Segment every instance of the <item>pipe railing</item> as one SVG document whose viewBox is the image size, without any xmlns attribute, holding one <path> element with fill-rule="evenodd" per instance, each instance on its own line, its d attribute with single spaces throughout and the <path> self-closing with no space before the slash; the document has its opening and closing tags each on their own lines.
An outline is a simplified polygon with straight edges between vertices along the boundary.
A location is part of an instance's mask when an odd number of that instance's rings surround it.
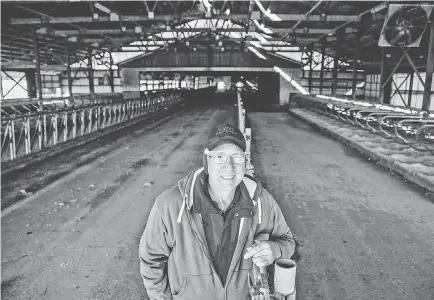
<svg viewBox="0 0 434 300">
<path fill-rule="evenodd" d="M 246 112 L 244 108 L 243 107 L 243 102 L 242 98 L 241 93 L 239 90 L 237 93 L 237 115 L 238 127 L 243 134 L 246 141 L 246 173 L 252 176 L 253 176 L 254 170 L 251 159 L 251 136 L 252 138 L 251 128 L 246 128 L 245 126 Z"/>
<path fill-rule="evenodd" d="M 432 125 L 434 124 L 434 114 L 431 112 L 427 112 L 414 109 L 396 107 L 360 101 L 354 101 L 339 99 L 334 97 L 322 96 L 314 96 L 297 94 L 293 98 L 300 106 L 321 114 L 341 121 L 357 127 L 393 140 L 401 144 L 405 144 L 419 151 L 428 151 L 434 154 L 434 129 Z"/>
<path fill-rule="evenodd" d="M 99 130 L 137 118 L 144 115 L 162 110 L 177 104 L 183 100 L 181 92 L 174 91 L 143 96 L 138 99 L 123 99 L 121 94 L 114 94 L 107 97 L 94 95 L 79 97 L 74 97 L 73 101 L 66 102 L 61 99 L 53 99 L 49 101 L 23 101 L 2 103 L 1 138 L 1 158 L 3 162 L 12 160 L 56 145 L 82 136 L 88 135 Z"/>
</svg>

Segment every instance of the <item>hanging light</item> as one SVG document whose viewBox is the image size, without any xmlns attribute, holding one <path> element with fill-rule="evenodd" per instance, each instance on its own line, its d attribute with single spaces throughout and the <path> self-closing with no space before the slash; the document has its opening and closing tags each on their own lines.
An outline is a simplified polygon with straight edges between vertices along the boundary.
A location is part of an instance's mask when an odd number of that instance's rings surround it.
<svg viewBox="0 0 434 300">
<path fill-rule="evenodd" d="M 107 13 L 108 14 L 112 13 L 110 12 L 112 11 L 108 8 L 98 3 L 95 3 L 94 6 L 96 8 L 103 12 Z"/>
<path fill-rule="evenodd" d="M 263 6 L 262 5 L 259 0 L 254 0 L 254 1 L 258 7 L 262 12 L 265 16 L 267 16 L 270 20 L 275 21 L 283 21 L 278 16 L 272 13 L 271 13 L 270 9 L 265 10 Z"/>
<path fill-rule="evenodd" d="M 267 58 L 264 56 L 253 47 L 251 46 L 249 46 L 248 49 L 249 50 L 253 52 L 256 56 L 262 59 L 266 60 Z"/>
</svg>

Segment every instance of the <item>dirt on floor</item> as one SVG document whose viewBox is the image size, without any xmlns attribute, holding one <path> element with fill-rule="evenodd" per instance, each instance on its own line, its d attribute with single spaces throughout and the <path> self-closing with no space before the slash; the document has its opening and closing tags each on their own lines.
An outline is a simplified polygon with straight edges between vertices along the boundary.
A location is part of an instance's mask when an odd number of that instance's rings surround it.
<svg viewBox="0 0 434 300">
<path fill-rule="evenodd" d="M 74 168 L 62 177 L 19 202 L 2 216 L 2 299 L 148 299 L 139 274 L 138 255 L 138 243 L 147 221 L 147 217 L 154 201 L 160 193 L 174 184 L 191 170 L 201 166 L 203 146 L 211 128 L 222 122 L 234 123 L 236 109 L 232 106 L 193 109 L 145 126 L 113 139 L 104 145 L 95 145 L 87 150 L 97 152 L 95 159 Z M 40 164 L 37 171 L 41 176 L 64 162 L 63 168 L 68 171 L 74 164 L 76 153 L 69 153 L 55 162 Z M 30 183 L 29 174 L 22 174 L 15 180 L 23 185 Z"/>
<path fill-rule="evenodd" d="M 400 299 L 429 300 L 434 299 L 434 203 L 425 196 L 425 191 L 407 183 L 400 177 L 374 164 L 367 158 L 316 131 L 307 124 L 284 113 L 258 113 L 248 113 L 252 129 L 253 162 L 256 174 L 275 197 L 298 241 L 297 298 L 305 300 L 389 299 L 394 300 Z"/>
<path fill-rule="evenodd" d="M 32 182 L 32 178 L 40 180 L 56 166 L 70 171 L 41 187 L 2 213 L 2 299 L 148 299 L 139 275 L 138 244 L 154 201 L 159 194 L 174 184 L 191 170 L 201 166 L 203 146 L 211 128 L 220 123 L 236 123 L 235 108 L 230 106 L 196 108 L 124 133 L 102 145 L 95 144 L 77 157 L 73 151 L 55 161 L 39 165 L 33 176 L 26 173 L 16 177 L 17 185 Z M 363 299 L 405 299 L 434 300 L 434 205 L 418 191 L 386 171 L 285 113 L 248 113 L 253 135 L 252 152 L 256 175 L 276 198 L 298 242 L 297 299 L 328 299 L 332 300 Z M 85 155 L 91 156 L 94 151 L 95 159 L 85 161 Z"/>
</svg>

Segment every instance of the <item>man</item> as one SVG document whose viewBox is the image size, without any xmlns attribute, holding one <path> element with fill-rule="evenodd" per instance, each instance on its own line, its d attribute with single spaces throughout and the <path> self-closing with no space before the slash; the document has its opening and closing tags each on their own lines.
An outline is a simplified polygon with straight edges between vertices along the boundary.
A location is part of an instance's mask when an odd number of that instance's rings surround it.
<svg viewBox="0 0 434 300">
<path fill-rule="evenodd" d="M 270 193 L 261 186 L 260 182 L 245 174 L 246 166 L 245 152 L 246 144 L 244 137 L 240 130 L 230 125 L 224 124 L 216 127 L 210 134 L 203 158 L 203 168 L 194 171 L 179 181 L 177 185 L 163 192 L 155 201 L 140 243 L 139 251 L 141 276 L 150 299 L 195 299 L 202 300 L 215 299 L 240 300 L 249 298 L 248 273 L 253 261 L 258 267 L 270 265 L 278 258 L 290 258 L 293 254 L 295 245 L 292 234 L 286 223 L 279 207 Z M 268 235 L 270 240 L 257 242 L 258 236 Z"/>
</svg>

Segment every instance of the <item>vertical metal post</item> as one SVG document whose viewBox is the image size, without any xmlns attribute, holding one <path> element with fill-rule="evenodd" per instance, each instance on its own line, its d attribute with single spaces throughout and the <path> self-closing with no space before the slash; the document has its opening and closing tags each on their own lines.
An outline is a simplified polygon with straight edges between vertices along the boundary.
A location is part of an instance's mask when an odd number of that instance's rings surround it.
<svg viewBox="0 0 434 300">
<path fill-rule="evenodd" d="M 326 47 L 326 43 L 325 39 L 322 39 L 321 42 L 321 62 L 320 79 L 320 90 L 319 94 L 323 95 L 323 89 L 324 83 L 323 85 L 324 77 L 324 68 Z"/>
<path fill-rule="evenodd" d="M 338 52 L 339 48 L 337 48 L 335 52 L 334 61 L 333 71 L 332 76 L 332 95 L 335 96 L 337 95 L 337 85 L 338 75 L 339 59 Z"/>
<path fill-rule="evenodd" d="M 58 142 L 58 113 L 56 112 L 53 117 L 52 121 L 53 127 L 53 145 L 56 145 Z"/>
<path fill-rule="evenodd" d="M 110 74 L 110 80 L 111 92 L 113 93 L 115 92 L 114 83 L 114 77 L 113 64 L 113 60 L 112 53 L 111 51 L 109 52 L 110 58 L 110 72 L 109 70 Z"/>
<path fill-rule="evenodd" d="M 356 44 L 353 59 L 353 69 L 352 88 L 352 99 L 354 100 L 356 99 L 357 85 L 357 79 L 358 71 L 357 73 L 358 67 L 358 62 L 360 55 L 360 48 L 361 28 L 359 28 L 357 29 L 356 38 Z"/>
<path fill-rule="evenodd" d="M 31 142 L 30 123 L 30 117 L 28 116 L 26 116 L 23 120 L 24 133 L 25 141 L 25 150 L 26 154 L 32 153 L 31 152 Z M 30 116 L 30 113 L 29 114 Z"/>
<path fill-rule="evenodd" d="M 17 158 L 16 157 L 17 151 L 16 147 L 15 130 L 15 120 L 12 120 L 10 124 L 9 130 L 10 144 L 11 159 Z"/>
<path fill-rule="evenodd" d="M 84 135 L 85 125 L 85 111 L 86 110 L 82 109 L 80 115 L 80 133 L 82 137 Z"/>
<path fill-rule="evenodd" d="M 88 71 L 89 81 L 89 85 L 90 93 L 94 94 L 94 80 L 92 56 L 92 47 L 89 47 L 88 50 L 88 67 L 89 67 Z"/>
<path fill-rule="evenodd" d="M 427 60 L 426 75 L 424 90 L 423 99 L 422 110 L 427 111 L 429 111 L 430 107 L 432 83 L 433 79 L 434 65 L 434 20 L 432 19 L 430 23 L 430 36 L 428 52 Z"/>
<path fill-rule="evenodd" d="M 387 64 L 387 59 L 388 61 L 387 55 L 389 51 L 389 48 L 383 47 L 382 50 L 381 72 L 380 79 L 380 92 L 379 103 L 390 103 L 390 95 L 391 89 L 389 88 L 391 85 L 391 81 L 389 80 L 385 87 L 384 85 L 389 75 L 389 72 Z"/>
<path fill-rule="evenodd" d="M 333 90 L 332 94 L 335 96 L 337 95 L 338 87 L 338 82 L 339 76 L 338 78 L 339 72 L 339 59 L 341 56 L 342 51 L 341 50 L 341 43 L 343 42 L 344 38 L 344 30 L 339 28 L 336 32 L 337 43 L 336 46 L 334 61 L 333 78 L 332 88 Z"/>
<path fill-rule="evenodd" d="M 72 113 L 72 137 L 73 139 L 76 138 L 77 130 L 77 111 L 75 108 Z"/>
<path fill-rule="evenodd" d="M 313 58 L 313 45 L 310 45 L 308 49 L 309 49 L 310 54 L 309 59 L 309 66 L 310 64 L 309 72 L 308 83 L 309 89 L 309 93 L 312 93 L 312 74 L 313 70 L 312 66 Z"/>
<path fill-rule="evenodd" d="M 2 78 L 3 76 L 0 72 L 0 99 L 3 100 L 3 85 Z"/>
<path fill-rule="evenodd" d="M 36 28 L 33 31 L 34 52 L 34 53 L 36 60 L 36 83 L 38 91 L 38 96 L 39 100 L 42 100 L 43 99 L 42 94 L 42 82 L 41 78 L 40 61 L 40 56 L 38 38 Z"/>
<path fill-rule="evenodd" d="M 411 107 L 412 94 L 413 90 L 413 84 L 414 76 L 414 72 L 411 72 L 410 79 L 408 94 L 408 107 Z"/>
<path fill-rule="evenodd" d="M 66 110 L 62 115 L 63 127 L 63 141 L 66 141 L 68 137 L 68 125 L 67 127 L 68 121 L 68 114 Z"/>
<path fill-rule="evenodd" d="M 68 86 L 68 91 L 70 96 L 72 96 L 73 95 L 72 90 L 72 84 L 71 67 L 71 45 L 68 43 L 66 47 L 67 47 L 67 68 Z"/>
</svg>

